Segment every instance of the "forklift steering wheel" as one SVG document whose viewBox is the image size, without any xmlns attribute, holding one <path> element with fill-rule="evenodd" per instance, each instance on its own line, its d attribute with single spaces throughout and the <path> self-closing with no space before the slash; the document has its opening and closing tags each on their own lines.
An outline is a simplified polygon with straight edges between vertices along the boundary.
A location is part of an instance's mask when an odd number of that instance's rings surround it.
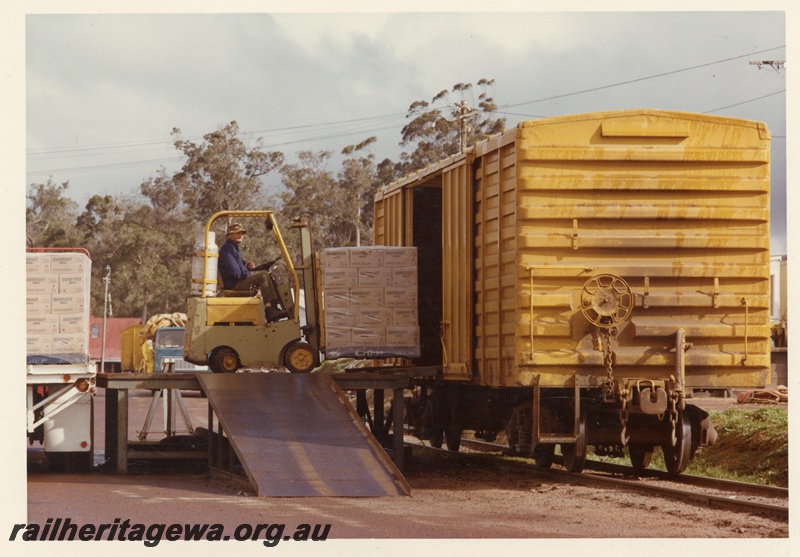
<svg viewBox="0 0 800 557">
<path fill-rule="evenodd" d="M 282 257 L 280 256 L 273 260 L 263 263 L 262 264 L 257 266 L 252 269 L 254 271 L 259 271 L 268 270 Z"/>
</svg>

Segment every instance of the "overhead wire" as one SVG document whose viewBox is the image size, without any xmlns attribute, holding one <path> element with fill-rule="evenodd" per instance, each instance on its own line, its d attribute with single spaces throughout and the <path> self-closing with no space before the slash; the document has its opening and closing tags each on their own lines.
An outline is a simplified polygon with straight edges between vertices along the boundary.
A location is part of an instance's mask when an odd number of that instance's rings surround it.
<svg viewBox="0 0 800 557">
<path fill-rule="evenodd" d="M 676 74 L 740 59 L 745 58 L 783 48 L 785 48 L 785 44 L 781 46 L 759 51 L 711 62 L 696 65 L 680 69 L 664 72 L 643 77 L 614 83 L 573 92 L 550 96 L 514 104 L 506 105 L 510 108 L 559 99 L 587 93 L 640 82 Z"/>
<path fill-rule="evenodd" d="M 405 117 L 407 113 L 391 113 L 377 116 L 357 118 L 333 122 L 328 122 L 276 128 L 244 133 L 248 137 L 297 134 L 307 130 L 323 131 L 328 128 L 344 127 L 338 131 L 316 136 L 273 142 L 262 146 L 266 148 L 276 148 L 288 145 L 295 145 L 315 141 L 338 138 L 359 133 L 372 133 L 395 128 L 397 125 L 373 127 L 384 123 L 382 120 Z M 509 112 L 505 109 L 554 100 L 631 84 L 694 70 L 773 51 L 786 47 L 783 45 L 772 48 L 674 70 L 577 91 L 550 96 L 523 102 L 504 105 L 501 110 L 494 111 L 495 114 L 535 118 L 542 118 L 543 116 Z M 138 148 L 174 144 L 177 138 L 167 140 L 157 140 L 104 144 L 90 146 L 32 149 L 27 154 L 33 161 L 42 158 L 52 158 L 55 154 L 61 158 L 76 156 L 86 156 L 87 152 L 107 150 Z M 166 163 L 181 160 L 179 156 L 166 158 L 103 164 L 70 168 L 29 171 L 30 175 L 43 175 L 61 172 L 87 172 L 95 170 L 123 169 L 159 163 Z M 703 112 L 712 113 L 766 98 L 785 92 L 782 90 Z M 363 124 L 356 128 L 346 128 L 352 124 Z M 431 111 L 440 110 L 434 107 Z"/>
</svg>

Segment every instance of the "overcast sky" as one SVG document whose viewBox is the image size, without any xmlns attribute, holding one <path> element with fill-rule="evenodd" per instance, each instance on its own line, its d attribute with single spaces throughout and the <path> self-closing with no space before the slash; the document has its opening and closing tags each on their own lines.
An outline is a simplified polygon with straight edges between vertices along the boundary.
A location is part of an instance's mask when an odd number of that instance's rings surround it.
<svg viewBox="0 0 800 557">
<path fill-rule="evenodd" d="M 510 126 L 524 119 L 621 108 L 659 108 L 708 113 L 764 121 L 772 132 L 773 252 L 785 252 L 786 118 L 787 67 L 755 66 L 752 61 L 787 60 L 786 15 L 783 11 L 639 12 L 454 12 L 166 14 L 64 14 L 41 9 L 24 17 L 27 184 L 69 180 L 68 194 L 83 206 L 92 194 L 137 194 L 139 184 L 163 166 L 172 173 L 182 162 L 172 144 L 171 130 L 178 127 L 185 138 L 196 139 L 235 119 L 246 136 L 263 139 L 269 150 L 282 150 L 291 162 L 299 150 L 340 150 L 376 134 L 375 157 L 398 160 L 400 135 L 408 107 L 460 82 L 475 83 L 482 78 L 496 80 L 490 92 Z M 767 10 L 785 5 L 768 1 L 743 4 Z M 278 183 L 278 174 L 266 178 L 269 187 Z M 473 11 L 481 4 L 459 3 Z"/>
</svg>

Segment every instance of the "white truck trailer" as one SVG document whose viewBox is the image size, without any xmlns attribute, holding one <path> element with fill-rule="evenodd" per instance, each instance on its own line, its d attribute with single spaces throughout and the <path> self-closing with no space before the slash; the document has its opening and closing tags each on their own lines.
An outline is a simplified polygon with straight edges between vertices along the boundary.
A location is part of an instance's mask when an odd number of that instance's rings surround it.
<svg viewBox="0 0 800 557">
<path fill-rule="evenodd" d="M 27 369 L 26 377 L 27 411 L 27 434 L 30 443 L 38 442 L 42 444 L 50 464 L 54 469 L 64 471 L 89 471 L 93 463 L 93 396 L 95 392 L 96 368 L 89 355 L 91 260 L 88 252 L 82 249 L 28 248 L 26 256 Z"/>
</svg>

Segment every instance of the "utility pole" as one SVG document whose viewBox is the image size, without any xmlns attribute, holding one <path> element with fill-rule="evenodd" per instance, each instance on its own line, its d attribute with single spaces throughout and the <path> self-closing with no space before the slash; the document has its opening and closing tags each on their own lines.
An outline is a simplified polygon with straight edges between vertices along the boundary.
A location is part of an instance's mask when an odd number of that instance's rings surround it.
<svg viewBox="0 0 800 557">
<path fill-rule="evenodd" d="M 108 312 L 107 306 L 108 304 L 108 291 L 111 269 L 109 265 L 106 265 L 104 270 L 106 274 L 103 279 L 105 285 L 104 292 L 103 330 L 102 333 L 101 358 L 100 372 L 105 373 L 104 365 L 105 365 L 106 330 L 106 324 Z"/>
<path fill-rule="evenodd" d="M 465 100 L 461 100 L 460 104 L 453 104 L 452 109 L 454 119 L 449 119 L 442 116 L 440 117 L 444 120 L 451 123 L 458 119 L 460 143 L 460 151 L 464 152 L 466 148 L 468 127 L 466 121 L 479 115 L 479 111 L 468 106 Z"/>
<path fill-rule="evenodd" d="M 764 66 L 769 66 L 776 70 L 780 70 L 785 64 L 785 60 L 765 60 L 763 61 L 750 61 L 749 64 L 758 66 L 759 70 Z"/>
<path fill-rule="evenodd" d="M 459 105 L 454 105 L 454 116 L 459 120 L 460 148 L 461 152 L 466 151 L 467 135 L 468 130 L 467 121 L 468 119 L 473 118 L 479 115 L 478 111 L 469 107 L 464 99 Z"/>
</svg>

